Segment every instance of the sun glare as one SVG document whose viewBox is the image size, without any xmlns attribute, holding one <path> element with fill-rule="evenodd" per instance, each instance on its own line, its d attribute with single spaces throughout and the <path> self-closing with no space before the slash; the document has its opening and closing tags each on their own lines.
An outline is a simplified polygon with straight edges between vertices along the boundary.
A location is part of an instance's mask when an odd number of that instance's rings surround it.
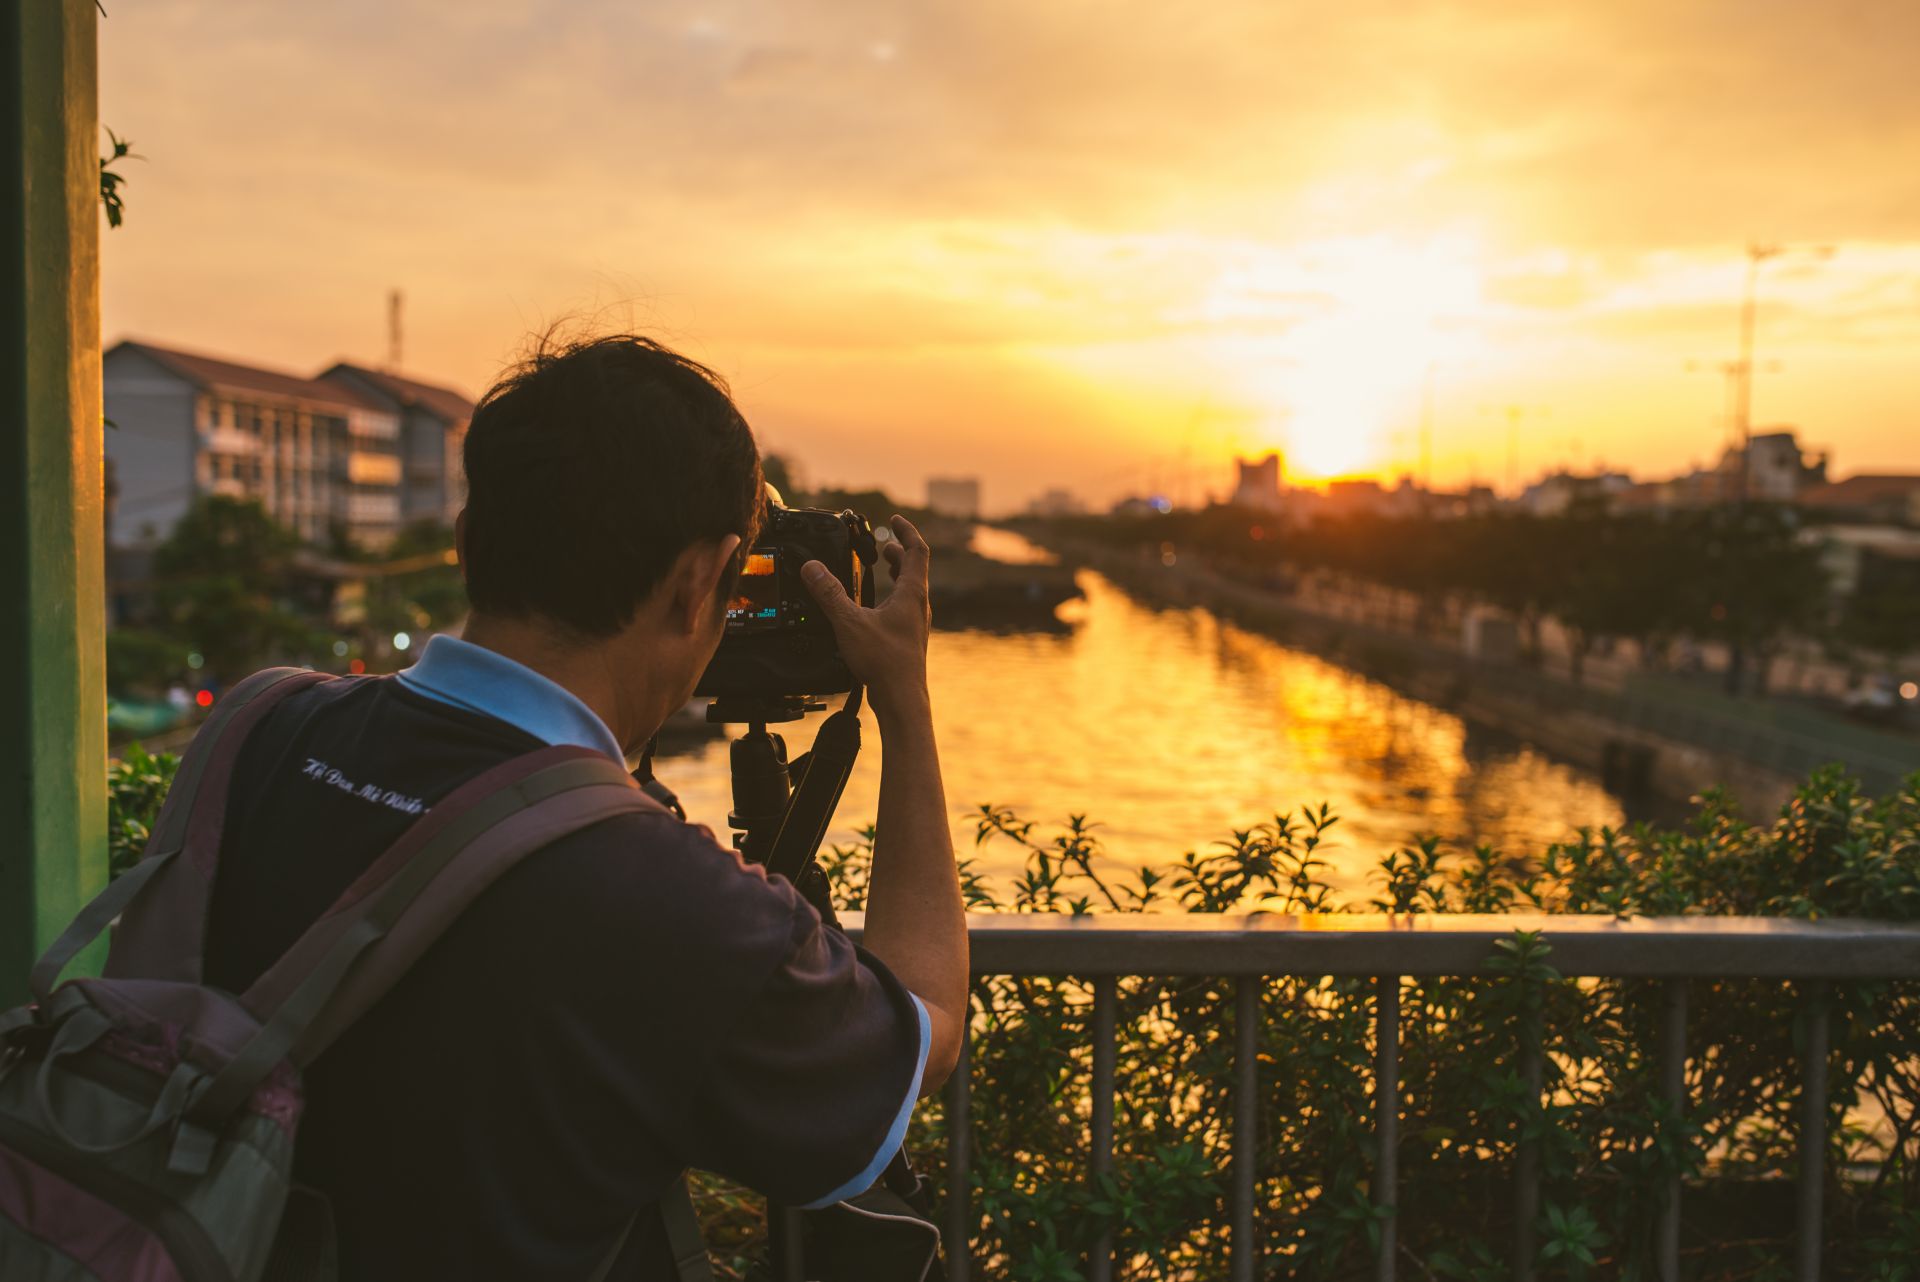
<svg viewBox="0 0 1920 1282">
<path fill-rule="evenodd" d="M 1269 424 L 1270 443 L 1286 451 L 1288 473 L 1296 479 L 1317 480 L 1380 472 L 1410 462 L 1423 384 L 1431 368 L 1467 354 L 1481 299 L 1480 274 L 1470 247 L 1456 242 L 1412 243 L 1386 238 L 1362 238 L 1309 245 L 1221 278 L 1214 293 L 1221 313 L 1264 320 L 1276 327 L 1270 358 L 1253 375 L 1249 389 L 1257 416 Z"/>
</svg>

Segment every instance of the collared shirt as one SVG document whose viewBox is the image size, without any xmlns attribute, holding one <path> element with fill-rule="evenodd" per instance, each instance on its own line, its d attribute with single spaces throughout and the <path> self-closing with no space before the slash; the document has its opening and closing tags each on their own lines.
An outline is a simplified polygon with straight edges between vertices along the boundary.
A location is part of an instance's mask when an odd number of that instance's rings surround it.
<svg viewBox="0 0 1920 1282">
<path fill-rule="evenodd" d="M 417 663 L 398 674 L 398 680 L 412 689 L 444 703 L 511 724 L 549 745 L 574 745 L 600 751 L 617 761 L 624 761 L 624 752 L 610 729 L 592 709 L 569 690 L 541 674 L 502 654 L 446 634 L 430 637 Z"/>
<path fill-rule="evenodd" d="M 901 1144 L 931 1044 L 925 1008 L 879 962 L 822 921 L 783 879 L 770 879 L 700 828 L 657 813 L 603 820 L 528 857 L 491 885 L 397 985 L 308 1070 L 295 1175 L 330 1196 L 339 1230 L 343 1277 L 506 1279 L 588 1276 L 636 1211 L 658 1198 L 686 1165 L 719 1172 L 793 1205 L 826 1203 L 866 1188 Z M 611 731 L 572 693 L 516 662 L 456 638 L 436 637 L 400 677 L 333 680 L 289 698 L 252 733 L 236 771 L 208 932 L 207 981 L 237 992 L 272 962 L 420 813 L 480 771 L 545 744 L 571 743 L 622 756 Z M 610 1278 L 622 1282 L 675 1277 L 658 1221 L 642 1214 Z"/>
</svg>

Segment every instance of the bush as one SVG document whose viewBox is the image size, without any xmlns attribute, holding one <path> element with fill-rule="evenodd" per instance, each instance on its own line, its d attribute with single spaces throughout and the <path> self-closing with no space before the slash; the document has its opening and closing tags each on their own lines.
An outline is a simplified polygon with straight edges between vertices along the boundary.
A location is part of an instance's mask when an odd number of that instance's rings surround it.
<svg viewBox="0 0 1920 1282">
<path fill-rule="evenodd" d="M 109 763 L 107 783 L 109 859 L 110 876 L 118 876 L 140 859 L 180 762 L 173 754 L 151 754 L 138 742 L 127 747 L 120 759 Z"/>
<path fill-rule="evenodd" d="M 1738 978 L 1691 985 L 1687 1115 L 1666 1117 L 1656 1095 L 1658 987 L 1646 981 L 1560 979 L 1549 933 L 1508 940 L 1492 979 L 1402 980 L 1399 1238 L 1410 1275 L 1468 1279 L 1506 1277 L 1513 1164 L 1521 1135 L 1539 1136 L 1544 1183 L 1536 1235 L 1540 1276 L 1651 1278 L 1657 1208 L 1669 1173 L 1686 1175 L 1687 1274 L 1705 1279 L 1785 1275 L 1791 1256 L 1793 1141 L 1799 1090 L 1792 986 Z M 1335 821 L 1323 808 L 1247 829 L 1164 872 L 1112 873 L 1093 826 L 1078 818 L 1048 838 L 1004 810 L 982 809 L 979 841 L 1012 841 L 1025 852 L 1025 873 L 1001 895 L 970 877 L 969 900 L 1001 911 L 1075 913 L 1276 911 L 1549 912 L 1920 919 L 1920 779 L 1877 803 L 1837 772 L 1815 776 L 1773 824 L 1748 825 L 1715 796 L 1683 831 L 1586 831 L 1527 866 L 1426 842 L 1381 858 L 1371 901 L 1345 903 L 1326 885 L 1321 851 Z M 1124 1279 L 1224 1278 L 1235 991 L 1228 980 L 1120 979 L 1114 1172 L 1096 1184 L 1087 1179 L 1092 987 L 1078 978 L 990 977 L 975 981 L 972 1073 L 974 1253 L 986 1275 L 1032 1281 L 1083 1276 L 1085 1253 L 1105 1230 L 1119 1243 Z M 1373 983 L 1303 976 L 1260 985 L 1257 1225 L 1265 1275 L 1341 1278 L 1367 1272 L 1378 1227 L 1372 1192 Z M 1920 984 L 1882 982 L 1834 991 L 1827 1210 L 1828 1276 L 1900 1278 L 1920 1256 Z M 861 905 L 871 839 L 828 858 L 848 908 Z M 943 1106 L 927 1101 L 909 1143 L 936 1167 L 945 1142 Z M 1532 1026 L 1544 1029 L 1544 1090 L 1533 1099 L 1521 1081 L 1519 1049 Z"/>
</svg>

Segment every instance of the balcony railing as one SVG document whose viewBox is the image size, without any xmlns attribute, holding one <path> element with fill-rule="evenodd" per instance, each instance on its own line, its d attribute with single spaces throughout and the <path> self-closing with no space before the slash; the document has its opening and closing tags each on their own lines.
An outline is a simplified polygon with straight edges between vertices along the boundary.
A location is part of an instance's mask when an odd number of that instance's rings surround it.
<svg viewBox="0 0 1920 1282">
<path fill-rule="evenodd" d="M 1805 1021 L 1799 1067 L 1804 1085 L 1799 1119 L 1795 1241 L 1796 1278 L 1820 1277 L 1829 1028 L 1828 990 L 1833 982 L 1920 978 L 1920 927 L 1866 922 L 1697 917 L 1638 919 L 1564 915 L 1299 915 L 1059 916 L 1028 914 L 976 914 L 969 917 L 974 974 L 981 976 L 1069 976 L 1090 980 L 1094 990 L 1090 1139 L 1094 1177 L 1113 1166 L 1117 982 L 1121 976 L 1225 977 L 1237 980 L 1229 1229 L 1233 1282 L 1255 1278 L 1256 1015 L 1261 983 L 1272 977 L 1326 976 L 1374 979 L 1376 1048 L 1373 1102 L 1379 1160 L 1372 1186 L 1382 1217 L 1375 1276 L 1387 1282 L 1395 1277 L 1400 979 L 1493 976 L 1499 945 L 1519 931 L 1542 931 L 1562 976 L 1662 980 L 1659 1082 L 1664 1103 L 1684 1108 L 1688 980 L 1769 979 L 1796 983 Z M 965 1048 L 947 1090 L 949 1199 L 944 1218 L 950 1280 L 966 1282 L 973 1268 L 964 1248 L 971 1228 L 968 1053 Z M 1521 1146 L 1513 1179 L 1514 1277 L 1532 1278 L 1533 1236 L 1542 1183 L 1538 1153 Z M 1660 1278 L 1679 1278 L 1681 1181 L 1670 1176 L 1656 1243 Z M 1537 1040 L 1521 1050 L 1520 1077 L 1540 1095 L 1544 1055 Z M 1092 1251 L 1087 1277 L 1106 1282 L 1115 1272 L 1110 1240 Z M 858 937 L 863 915 L 846 914 L 848 932 Z"/>
</svg>

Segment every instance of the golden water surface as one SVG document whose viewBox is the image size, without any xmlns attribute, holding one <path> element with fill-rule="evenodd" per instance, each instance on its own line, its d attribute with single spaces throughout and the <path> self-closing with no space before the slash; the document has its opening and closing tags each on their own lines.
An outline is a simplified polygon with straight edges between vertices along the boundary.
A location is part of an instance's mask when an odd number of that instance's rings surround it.
<svg viewBox="0 0 1920 1282">
<path fill-rule="evenodd" d="M 999 839 L 974 852 L 971 813 L 981 803 L 1010 806 L 1045 830 L 1077 812 L 1097 821 L 1110 857 L 1128 863 L 1163 863 L 1285 810 L 1328 802 L 1339 817 L 1327 854 L 1336 883 L 1360 891 L 1378 856 L 1424 832 L 1529 853 L 1583 825 L 1621 824 L 1624 810 L 1591 773 L 1551 760 L 1522 743 L 1470 728 L 1457 717 L 1346 669 L 1219 620 L 1201 609 L 1161 610 L 1141 605 L 1094 572 L 1078 576 L 1086 598 L 1061 609 L 1072 629 L 1058 634 L 935 633 L 929 674 L 956 846 L 997 875 L 1018 870 L 1019 851 Z M 714 741 L 660 761 L 659 775 L 679 792 L 691 816 L 725 835 L 729 785 L 727 744 Z M 870 714 L 864 717 L 863 754 L 842 802 L 830 840 L 844 840 L 874 816 L 882 745 Z M 794 753 L 810 742 L 818 716 L 784 730 Z"/>
</svg>

